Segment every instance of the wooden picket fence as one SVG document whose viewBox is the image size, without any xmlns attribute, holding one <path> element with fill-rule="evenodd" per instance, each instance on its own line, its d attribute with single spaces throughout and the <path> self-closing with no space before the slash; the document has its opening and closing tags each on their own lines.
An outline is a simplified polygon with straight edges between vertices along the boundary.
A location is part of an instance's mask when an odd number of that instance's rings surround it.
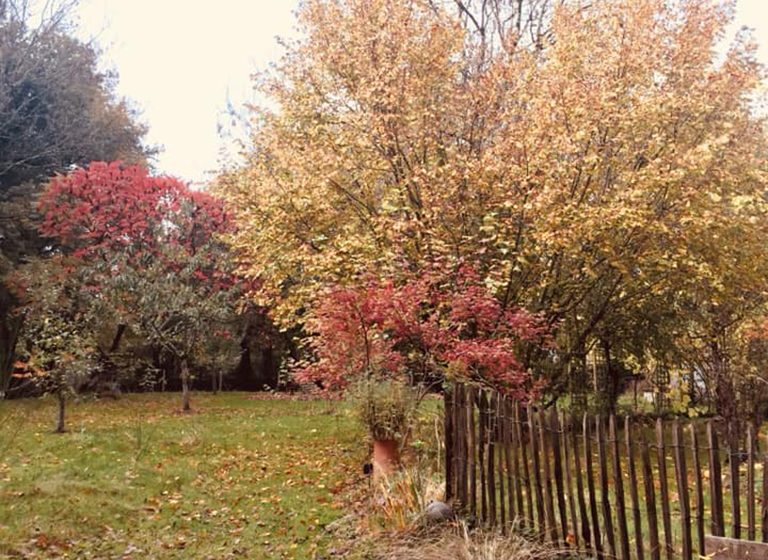
<svg viewBox="0 0 768 560">
<path fill-rule="evenodd" d="M 625 418 L 593 416 L 571 417 L 552 409 L 544 411 L 524 406 L 497 393 L 457 383 L 445 399 L 446 495 L 463 514 L 483 525 L 520 530 L 565 547 L 605 558 L 651 560 L 678 558 L 688 560 L 705 554 L 705 535 L 725 536 L 768 542 L 768 453 L 757 452 L 751 426 L 745 430 L 742 448 L 730 450 L 720 445 L 722 426 L 710 420 L 685 423 L 659 420 L 647 422 Z"/>
</svg>

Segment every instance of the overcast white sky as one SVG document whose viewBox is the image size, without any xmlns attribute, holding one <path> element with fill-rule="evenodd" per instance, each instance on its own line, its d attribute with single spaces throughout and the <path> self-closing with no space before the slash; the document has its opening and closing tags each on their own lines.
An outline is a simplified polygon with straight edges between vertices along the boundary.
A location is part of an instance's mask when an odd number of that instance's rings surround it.
<svg viewBox="0 0 768 560">
<path fill-rule="evenodd" d="M 118 93 L 132 100 L 149 126 L 148 142 L 164 146 L 157 163 L 158 170 L 194 182 L 202 182 L 219 167 L 219 156 L 223 143 L 218 134 L 218 124 L 223 121 L 228 97 L 236 106 L 251 99 L 251 74 L 277 59 L 281 52 L 275 36 L 290 36 L 293 32 L 296 0 L 82 0 L 78 11 L 80 32 L 84 37 L 96 37 L 103 50 L 106 64 L 119 72 Z M 761 47 L 760 58 L 768 65 L 768 0 L 738 0 L 737 26 L 753 27 Z"/>
<path fill-rule="evenodd" d="M 143 121 L 149 125 L 148 143 L 164 146 L 156 164 L 159 171 L 197 182 L 205 180 L 209 173 L 216 170 L 222 144 L 217 127 L 224 117 L 228 96 L 236 106 L 251 99 L 251 74 L 277 59 L 281 52 L 276 36 L 290 36 L 294 27 L 296 0 L 82 0 L 78 10 L 80 34 L 86 37 L 95 36 L 102 49 L 105 63 L 119 73 L 118 93 L 130 99 L 141 112 Z"/>
</svg>

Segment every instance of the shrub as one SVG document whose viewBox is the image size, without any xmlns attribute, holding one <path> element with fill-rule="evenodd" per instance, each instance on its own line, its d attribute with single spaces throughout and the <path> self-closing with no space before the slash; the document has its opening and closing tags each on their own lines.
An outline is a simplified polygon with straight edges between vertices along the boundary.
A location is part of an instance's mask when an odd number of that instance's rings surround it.
<svg viewBox="0 0 768 560">
<path fill-rule="evenodd" d="M 417 391 L 400 381 L 399 380 L 364 380 L 354 384 L 348 394 L 356 417 L 367 429 L 371 437 L 376 440 L 395 440 L 402 441 L 410 430 L 418 400 Z"/>
</svg>

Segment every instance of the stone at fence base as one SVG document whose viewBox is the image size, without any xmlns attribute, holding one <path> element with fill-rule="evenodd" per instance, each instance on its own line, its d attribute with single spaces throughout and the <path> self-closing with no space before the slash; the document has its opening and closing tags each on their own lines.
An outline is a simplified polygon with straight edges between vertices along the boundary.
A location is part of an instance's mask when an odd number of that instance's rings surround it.
<svg viewBox="0 0 768 560">
<path fill-rule="evenodd" d="M 427 506 L 424 513 L 426 521 L 433 523 L 437 523 L 450 520 L 454 518 L 454 513 L 449 505 L 441 501 L 431 501 Z"/>
</svg>

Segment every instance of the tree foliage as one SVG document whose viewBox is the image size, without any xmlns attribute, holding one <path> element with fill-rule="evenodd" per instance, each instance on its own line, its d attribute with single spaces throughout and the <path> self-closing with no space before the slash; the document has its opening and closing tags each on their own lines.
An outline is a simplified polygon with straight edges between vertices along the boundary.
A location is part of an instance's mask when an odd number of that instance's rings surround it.
<svg viewBox="0 0 768 560">
<path fill-rule="evenodd" d="M 323 295 L 307 326 L 314 335 L 309 341 L 314 360 L 298 366 L 297 379 L 301 381 L 316 381 L 329 391 L 344 389 L 349 383 L 362 379 L 404 378 L 424 391 L 437 388 L 447 377 L 497 388 L 506 394 L 526 399 L 536 393 L 537 385 L 518 357 L 525 345 L 542 345 L 548 343 L 546 330 L 537 318 L 520 309 L 502 308 L 498 299 L 479 280 L 479 276 L 465 266 L 454 277 L 448 278 L 438 273 L 420 275 L 400 285 L 390 281 L 367 281 L 359 288 L 333 287 Z"/>
<path fill-rule="evenodd" d="M 90 279 L 90 288 L 100 293 L 94 304 L 100 307 L 102 317 L 111 317 L 118 328 L 113 350 L 126 328 L 159 350 L 161 359 L 166 359 L 175 373 L 180 375 L 186 390 L 191 377 L 189 369 L 195 363 L 207 363 L 201 353 L 211 337 L 233 339 L 237 333 L 236 306 L 241 287 L 232 270 L 229 253 L 218 236 L 232 229 L 220 201 L 205 193 L 194 191 L 177 179 L 150 175 L 142 166 L 124 166 L 119 163 L 94 162 L 86 168 L 79 168 L 51 180 L 40 198 L 41 233 L 55 239 L 61 250 L 80 260 Z M 185 390 L 185 409 L 188 402 Z"/>
<path fill-rule="evenodd" d="M 14 312 L 25 317 L 18 354 L 19 360 L 13 365 L 18 377 L 28 378 L 48 393 L 56 395 L 59 404 L 56 432 L 65 432 L 65 403 L 87 379 L 89 375 L 96 367 L 97 349 L 94 336 L 93 287 L 89 281 L 87 270 L 82 267 L 82 262 L 75 258 L 57 255 L 48 259 L 35 261 L 23 267 L 14 275 L 13 286 L 21 303 Z"/>
<path fill-rule="evenodd" d="M 22 263 L 41 255 L 47 243 L 37 232 L 35 204 L 43 183 L 56 172 L 63 172 L 73 165 L 83 165 L 92 160 L 121 160 L 143 163 L 154 151 L 143 145 L 144 127 L 126 101 L 118 98 L 114 92 L 116 74 L 100 70 L 97 46 L 75 39 L 70 20 L 76 2 L 68 0 L 38 3 L 27 0 L 0 0 L 0 151 L 0 394 L 8 390 L 10 369 L 21 324 L 19 317 L 9 314 L 16 303 L 5 283 L 5 278 Z"/>
<path fill-rule="evenodd" d="M 93 162 L 86 168 L 78 168 L 67 174 L 53 177 L 38 201 L 42 219 L 39 227 L 43 235 L 56 238 L 61 245 L 76 255 L 94 259 L 106 257 L 114 253 L 124 253 L 134 259 L 139 259 L 146 255 L 160 256 L 165 248 L 171 247 L 192 256 L 213 239 L 213 235 L 225 233 L 231 226 L 220 201 L 205 192 L 192 190 L 180 180 L 170 177 L 150 175 L 145 167 L 137 165 L 124 165 L 120 162 Z"/>
<path fill-rule="evenodd" d="M 51 3 L 39 24 L 30 24 L 34 10 L 27 0 L 3 0 L 0 4 L 0 47 L 3 69 L 0 79 L 0 188 L 4 189 L 27 182 L 43 180 L 70 165 L 84 165 L 92 160 L 119 159 L 136 162 L 145 160 L 146 152 L 141 142 L 145 129 L 136 122 L 134 114 L 125 102 L 113 94 L 115 75 L 99 71 L 98 52 L 93 44 L 84 43 L 72 36 L 68 20 L 74 3 Z"/>
<path fill-rule="evenodd" d="M 272 102 L 253 110 L 254 131 L 245 166 L 221 177 L 220 187 L 240 226 L 230 240 L 245 256 L 245 272 L 264 281 L 263 297 L 273 302 L 283 324 L 303 323 L 317 296 L 329 286 L 354 284 L 369 274 L 392 279 L 419 270 L 423 263 L 439 261 L 449 271 L 470 260 L 502 305 L 544 313 L 557 338 L 560 366 L 550 372 L 550 390 L 556 394 L 586 386 L 585 357 L 595 347 L 611 361 L 641 363 L 648 353 L 680 352 L 684 335 L 713 336 L 710 327 L 758 311 L 765 302 L 766 143 L 764 123 L 753 111 L 764 70 L 755 60 L 755 44 L 742 32 L 721 58 L 717 47 L 732 16 L 732 3 L 709 0 L 632 0 L 561 3 L 540 17 L 538 40 L 524 42 L 513 24 L 489 40 L 476 20 L 453 4 L 411 0 L 309 0 L 299 13 L 304 38 L 293 44 L 284 58 L 255 84 Z"/>
</svg>

